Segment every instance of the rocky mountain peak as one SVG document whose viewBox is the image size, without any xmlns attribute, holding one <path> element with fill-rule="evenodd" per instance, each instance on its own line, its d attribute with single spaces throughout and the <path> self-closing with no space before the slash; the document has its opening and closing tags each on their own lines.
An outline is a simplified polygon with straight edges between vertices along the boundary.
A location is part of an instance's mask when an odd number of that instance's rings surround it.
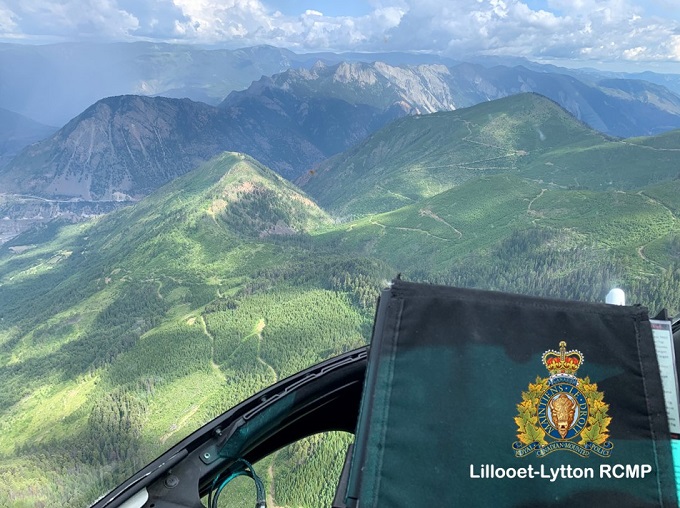
<svg viewBox="0 0 680 508">
<path fill-rule="evenodd" d="M 373 85 L 377 83 L 378 79 L 375 72 L 375 66 L 356 62 L 349 63 L 344 61 L 337 66 L 333 75 L 333 81 L 344 83 L 357 83 L 361 85 Z"/>
<path fill-rule="evenodd" d="M 10 191 L 63 198 L 76 198 L 91 201 L 116 201 L 122 196 L 131 199 L 147 194 L 150 190 L 195 166 L 211 151 L 204 140 L 196 144 L 201 130 L 215 131 L 213 124 L 218 112 L 217 108 L 187 100 L 130 96 L 108 97 L 94 104 L 49 138 L 26 149 L 10 162 L 0 175 L 0 182 Z"/>
</svg>

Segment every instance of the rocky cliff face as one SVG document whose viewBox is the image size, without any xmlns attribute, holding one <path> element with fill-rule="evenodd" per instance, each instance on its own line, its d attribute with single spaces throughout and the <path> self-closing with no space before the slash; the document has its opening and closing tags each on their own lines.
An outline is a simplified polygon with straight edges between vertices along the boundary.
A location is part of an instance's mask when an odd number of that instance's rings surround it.
<svg viewBox="0 0 680 508">
<path fill-rule="evenodd" d="M 344 62 L 330 67 L 318 62 L 310 69 L 294 69 L 269 77 L 265 77 L 254 83 L 246 91 L 232 92 L 220 106 L 228 107 L 241 103 L 246 96 L 256 96 L 268 89 L 279 89 L 299 98 L 333 98 L 343 100 L 356 105 L 363 104 L 383 111 L 396 106 L 409 114 L 424 114 L 444 110 L 452 110 L 456 108 L 450 85 L 451 74 L 445 65 L 392 66 L 382 62 L 369 63 L 355 62 Z"/>
<path fill-rule="evenodd" d="M 131 96 L 122 96 L 105 99 L 96 103 L 48 139 L 29 147 L 14 159 L 0 174 L 0 183 L 5 191 L 63 198 L 78 198 L 89 201 L 96 200 L 112 201 L 137 198 L 193 167 L 220 149 L 220 132 L 215 108 L 191 101 Z"/>
<path fill-rule="evenodd" d="M 489 67 L 468 63 L 446 66 L 442 64 L 392 66 L 382 62 L 366 63 L 345 63 L 329 66 L 319 63 L 309 69 L 291 69 L 280 74 L 263 78 L 246 90 L 230 94 L 221 106 L 226 107 L 243 102 L 245 97 L 255 97 L 273 89 L 284 91 L 297 97 L 329 97 L 341 99 L 353 104 L 369 105 L 383 111 L 396 107 L 406 114 L 421 114 L 457 109 L 521 93 L 534 92 L 552 99 L 589 126 L 609 135 L 623 137 L 650 135 L 680 127 L 680 98 L 663 86 L 640 80 L 624 79 L 603 79 L 582 73 L 582 79 L 554 70 L 530 69 L 521 65 L 512 67 L 500 65 Z"/>
</svg>

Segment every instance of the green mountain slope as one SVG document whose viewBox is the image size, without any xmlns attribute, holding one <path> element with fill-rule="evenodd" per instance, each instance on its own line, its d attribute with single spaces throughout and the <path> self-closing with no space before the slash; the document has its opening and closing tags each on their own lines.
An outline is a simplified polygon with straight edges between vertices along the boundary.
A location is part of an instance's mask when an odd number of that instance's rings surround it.
<svg viewBox="0 0 680 508">
<path fill-rule="evenodd" d="M 650 171 L 621 170 L 602 161 L 599 172 L 619 174 L 622 191 L 595 184 L 567 187 L 542 157 L 576 158 L 609 142 L 572 121 L 549 101 L 527 95 L 505 111 L 490 103 L 484 115 L 465 109 L 453 124 L 440 114 L 432 115 L 435 128 L 405 129 L 409 122 L 427 126 L 427 116 L 402 121 L 403 138 L 390 138 L 382 132 L 385 151 L 379 168 L 411 193 L 403 206 L 397 197 L 384 202 L 370 197 L 370 164 L 359 180 L 332 181 L 339 197 L 369 191 L 361 202 L 365 216 L 351 222 L 336 223 L 301 190 L 247 156 L 229 152 L 175 180 L 135 205 L 89 223 L 70 225 L 53 221 L 0 247 L 0 476 L 0 505 L 83 506 L 196 428 L 254 392 L 306 366 L 364 343 L 369 337 L 377 292 L 397 271 L 412 279 L 559 297 L 600 301 L 612 286 L 621 285 L 632 301 L 680 312 L 680 179 L 647 186 Z M 257 466 L 274 488 L 277 505 L 310 507 L 332 494 L 348 437 L 314 438 L 272 456 Z M 424 166 L 417 172 L 407 146 L 423 147 L 421 155 L 444 153 L 446 146 L 479 145 L 476 157 L 495 157 L 505 149 L 504 169 L 458 169 L 464 179 L 446 181 L 452 163 L 439 174 Z M 447 135 L 445 125 L 455 125 L 464 138 L 470 127 L 469 140 Z M 631 142 L 631 150 L 657 151 Z M 535 162 L 523 168 L 517 162 L 526 158 Z M 449 157 L 462 155 L 450 148 Z M 540 151 L 549 140 L 550 151 Z"/>
<path fill-rule="evenodd" d="M 552 254 L 575 249 L 591 253 L 617 270 L 620 276 L 666 267 L 676 261 L 668 251 L 646 254 L 646 246 L 660 239 L 669 238 L 680 231 L 679 215 L 680 197 L 665 185 L 635 192 L 609 191 L 568 190 L 512 175 L 497 175 L 471 181 L 432 197 L 393 211 L 369 216 L 340 226 L 319 236 L 330 244 L 342 245 L 345 250 L 378 257 L 409 273 L 418 273 L 423 276 L 446 273 L 462 259 L 466 264 L 465 271 L 493 263 L 488 254 L 516 236 L 517 232 L 536 231 L 546 238 L 546 245 Z M 522 259 L 522 251 L 500 251 L 507 258 Z M 568 274 L 560 269 L 555 271 L 554 277 L 563 277 Z"/>
<path fill-rule="evenodd" d="M 429 197 L 481 175 L 511 173 L 566 187 L 585 187 L 598 190 L 634 188 L 674 177 L 678 174 L 680 152 L 674 150 L 645 148 L 638 142 L 618 141 L 604 136 L 586 127 L 553 102 L 536 94 L 522 94 L 456 111 L 401 119 L 378 132 L 356 147 L 330 159 L 298 181 L 320 204 L 341 217 L 393 210 L 423 198 Z"/>
<path fill-rule="evenodd" d="M 88 224 L 66 226 L 55 224 L 4 245 L 0 259 L 0 429 L 0 474 L 31 478 L 46 490 L 28 488 L 15 481 L 0 489 L 0 505 L 11 499 L 55 505 L 85 505 L 204 422 L 266 386 L 309 365 L 364 343 L 369 333 L 371 314 L 365 292 L 375 295 L 380 279 L 390 275 L 378 262 L 309 249 L 311 231 L 329 226 L 329 218 L 311 200 L 277 175 L 244 155 L 225 154 L 170 184 L 137 205 Z M 76 461 L 79 473 L 65 474 L 64 466 Z"/>
</svg>

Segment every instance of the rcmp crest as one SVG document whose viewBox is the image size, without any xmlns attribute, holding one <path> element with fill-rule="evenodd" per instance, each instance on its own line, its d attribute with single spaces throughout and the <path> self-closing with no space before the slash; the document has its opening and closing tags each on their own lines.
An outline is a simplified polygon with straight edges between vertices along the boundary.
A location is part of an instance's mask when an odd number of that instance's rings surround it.
<svg viewBox="0 0 680 508">
<path fill-rule="evenodd" d="M 562 341 L 559 345 L 560 351 L 549 350 L 543 354 L 542 361 L 550 374 L 548 378 L 537 377 L 535 383 L 529 383 L 528 391 L 522 392 L 522 402 L 517 405 L 518 413 L 515 419 L 518 429 L 518 441 L 512 444 L 516 457 L 525 457 L 535 452 L 537 457 L 543 457 L 556 451 L 569 451 L 583 457 L 587 457 L 592 453 L 604 457 L 610 457 L 613 445 L 609 440 L 608 428 L 611 420 L 607 413 L 609 406 L 604 401 L 604 393 L 597 391 L 596 383 L 591 383 L 589 377 L 577 378 L 575 374 L 584 362 L 584 355 L 576 350 L 566 351 L 566 342 Z"/>
</svg>

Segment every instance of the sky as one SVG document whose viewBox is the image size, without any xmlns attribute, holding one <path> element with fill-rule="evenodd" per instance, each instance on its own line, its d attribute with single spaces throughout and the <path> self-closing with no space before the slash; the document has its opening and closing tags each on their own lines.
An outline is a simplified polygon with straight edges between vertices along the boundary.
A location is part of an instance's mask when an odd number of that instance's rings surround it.
<svg viewBox="0 0 680 508">
<path fill-rule="evenodd" d="M 68 41 L 155 41 L 187 43 L 231 48 L 265 44 L 288 48 L 297 52 L 324 51 L 418 51 L 431 52 L 458 59 L 476 55 L 518 56 L 544 62 L 625 68 L 639 66 L 664 67 L 667 72 L 680 72 L 680 0 L 315 0 L 0 0 L 0 42 L 41 43 Z"/>
</svg>

